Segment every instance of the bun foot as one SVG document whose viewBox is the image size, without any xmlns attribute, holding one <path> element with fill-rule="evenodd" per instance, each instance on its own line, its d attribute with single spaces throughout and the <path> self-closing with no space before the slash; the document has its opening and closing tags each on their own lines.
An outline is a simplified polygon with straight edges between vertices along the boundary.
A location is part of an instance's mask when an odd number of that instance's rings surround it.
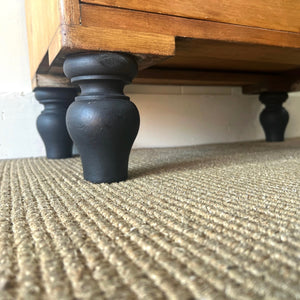
<svg viewBox="0 0 300 300">
<path fill-rule="evenodd" d="M 72 147 L 73 143 L 68 133 L 65 120 L 67 108 L 74 100 L 76 93 L 76 89 L 66 88 L 37 88 L 35 91 L 35 97 L 40 103 L 44 105 L 44 109 L 37 119 L 37 129 L 45 145 L 47 158 L 52 159 L 68 158 L 72 156 Z"/>
<path fill-rule="evenodd" d="M 122 181 L 127 179 L 128 175 L 128 161 L 131 148 L 139 129 L 139 114 L 136 107 L 123 92 L 124 85 L 130 83 L 137 73 L 137 64 L 134 58 L 126 54 L 110 53 L 93 53 L 91 54 L 79 55 L 68 57 L 64 64 L 64 71 L 67 77 L 71 79 L 72 83 L 78 83 L 81 89 L 81 93 L 70 106 L 67 112 L 67 127 L 71 137 L 79 151 L 83 167 L 84 178 L 89 181 L 95 183 L 109 183 Z"/>
<path fill-rule="evenodd" d="M 265 92 L 265 93 L 260 94 L 259 100 L 263 103 L 266 107 L 260 115 L 260 122 L 264 130 L 266 138 L 266 141 L 271 142 L 275 142 L 284 141 L 284 136 L 285 130 L 289 120 L 289 114 L 282 105 L 288 98 L 288 94 L 284 92 L 278 93 Z"/>
</svg>

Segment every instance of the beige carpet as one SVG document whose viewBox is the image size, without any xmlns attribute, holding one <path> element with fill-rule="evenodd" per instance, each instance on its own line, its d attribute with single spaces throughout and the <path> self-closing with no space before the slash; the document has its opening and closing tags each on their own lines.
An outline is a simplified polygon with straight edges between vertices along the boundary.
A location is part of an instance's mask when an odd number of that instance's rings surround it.
<svg viewBox="0 0 300 300">
<path fill-rule="evenodd" d="M 121 183 L 94 185 L 82 180 L 79 158 L 60 160 L 47 160 L 43 158 L 0 161 L 1 186 L 0 233 L 0 299 L 179 299 L 300 299 L 300 222 L 299 217 L 300 195 L 300 138 L 280 143 L 270 144 L 261 142 L 165 149 L 141 150 L 132 151 L 130 165 L 130 180 Z"/>
</svg>

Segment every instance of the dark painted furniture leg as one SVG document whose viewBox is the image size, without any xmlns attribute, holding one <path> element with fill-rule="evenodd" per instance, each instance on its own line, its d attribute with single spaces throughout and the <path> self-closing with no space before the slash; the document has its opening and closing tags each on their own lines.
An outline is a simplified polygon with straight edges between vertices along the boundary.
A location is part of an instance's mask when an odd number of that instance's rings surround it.
<svg viewBox="0 0 300 300">
<path fill-rule="evenodd" d="M 37 120 L 37 129 L 45 145 L 47 158 L 54 159 L 66 158 L 72 156 L 72 147 L 73 143 L 68 133 L 65 120 L 67 108 L 74 100 L 77 93 L 75 89 L 67 88 L 37 88 L 35 91 L 35 97 L 40 103 L 44 105 L 45 109 L 42 111 Z"/>
<path fill-rule="evenodd" d="M 139 114 L 137 108 L 123 92 L 124 85 L 130 83 L 137 73 L 137 64 L 135 60 L 132 56 L 124 54 L 103 52 L 72 56 L 66 59 L 64 65 L 64 71 L 66 75 L 74 83 L 78 83 L 81 89 L 81 93 L 70 106 L 67 112 L 67 127 L 72 138 L 80 154 L 82 162 L 84 175 L 85 179 L 94 183 L 105 183 L 117 182 L 128 179 L 128 161 L 131 148 L 139 129 Z"/>
<path fill-rule="evenodd" d="M 284 134 L 289 118 L 289 114 L 282 105 L 288 98 L 288 94 L 284 92 L 270 93 L 272 92 L 265 92 L 261 93 L 259 99 L 266 107 L 260 115 L 260 121 L 264 130 L 266 137 L 266 141 L 271 142 L 278 142 L 284 140 Z"/>
</svg>

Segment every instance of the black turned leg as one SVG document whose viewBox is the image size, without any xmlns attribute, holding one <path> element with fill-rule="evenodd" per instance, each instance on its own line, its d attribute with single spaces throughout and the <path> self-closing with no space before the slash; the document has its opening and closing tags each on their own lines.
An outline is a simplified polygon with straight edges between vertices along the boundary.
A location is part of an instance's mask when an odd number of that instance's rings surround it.
<svg viewBox="0 0 300 300">
<path fill-rule="evenodd" d="M 131 148 L 139 129 L 139 114 L 137 108 L 123 92 L 124 85 L 130 83 L 137 73 L 137 64 L 135 60 L 132 56 L 124 54 L 103 52 L 81 55 L 71 56 L 66 59 L 64 65 L 64 71 L 66 75 L 74 83 L 78 83 L 81 89 L 81 95 L 75 98 L 75 102 L 71 104 L 67 112 L 67 127 L 72 138 L 80 154 L 82 162 L 84 175 L 85 179 L 94 183 L 108 183 L 126 180 L 128 176 L 128 161 Z"/>
<path fill-rule="evenodd" d="M 260 115 L 260 121 L 264 130 L 266 137 L 266 141 L 271 142 L 278 142 L 284 140 L 284 134 L 289 118 L 289 114 L 282 105 L 288 98 L 288 94 L 284 92 L 275 92 L 273 93 L 269 92 L 261 93 L 259 99 L 266 107 Z"/>
<path fill-rule="evenodd" d="M 40 103 L 44 105 L 44 109 L 39 116 L 37 120 L 37 129 L 44 143 L 46 150 L 47 158 L 54 159 L 66 158 L 72 156 L 72 147 L 73 143 L 68 133 L 65 120 L 67 108 L 74 100 L 77 93 L 75 89 L 69 88 L 37 88 L 35 91 L 35 97 Z"/>
</svg>

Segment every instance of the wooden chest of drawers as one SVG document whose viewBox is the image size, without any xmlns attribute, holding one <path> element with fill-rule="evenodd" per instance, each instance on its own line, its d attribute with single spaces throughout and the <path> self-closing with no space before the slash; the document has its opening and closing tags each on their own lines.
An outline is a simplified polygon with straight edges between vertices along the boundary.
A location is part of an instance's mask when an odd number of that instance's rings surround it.
<svg viewBox="0 0 300 300">
<path fill-rule="evenodd" d="M 73 88 L 77 82 L 81 87 L 82 92 L 78 100 L 82 105 L 81 110 L 90 117 L 93 113 L 84 111 L 82 103 L 86 100 L 96 101 L 105 96 L 110 99 L 115 96 L 123 101 L 126 97 L 122 93 L 122 86 L 132 80 L 137 83 L 165 84 L 212 85 L 226 85 L 243 86 L 243 93 L 254 93 L 261 94 L 261 99 L 269 108 L 266 116 L 261 117 L 266 120 L 271 118 L 275 125 L 263 125 L 265 130 L 269 131 L 277 126 L 285 127 L 282 114 L 281 104 L 287 97 L 287 92 L 300 90 L 300 2 L 292 0 L 248 0 L 174 0 L 170 1 L 144 0 L 26 0 L 27 22 L 31 72 L 33 89 Z M 114 181 L 126 178 L 123 170 L 122 176 L 98 175 L 91 179 L 86 173 L 86 178 L 92 181 Z M 73 140 L 77 139 L 77 129 L 73 128 L 71 119 L 80 117 L 77 111 L 67 122 Z M 266 132 L 268 140 L 283 139 L 283 133 L 275 134 Z M 121 144 L 109 145 L 109 153 L 100 153 L 106 158 Z M 99 154 L 88 154 L 88 161 L 97 161 Z M 137 115 L 134 127 L 131 131 L 132 136 L 136 135 L 138 124 Z M 270 114 L 270 104 L 273 110 L 276 102 L 277 116 Z M 114 153 L 109 160 L 115 161 L 121 155 Z M 87 149 L 79 146 L 83 160 Z M 95 139 L 94 134 L 90 141 L 76 142 L 85 144 Z M 122 166 L 115 166 L 115 170 L 126 168 Z M 69 79 L 64 76 L 63 67 L 65 62 L 65 72 Z M 117 112 L 115 107 L 109 119 Z M 94 179 L 99 176 L 107 179 Z M 128 135 L 128 131 L 121 134 Z M 93 132 L 98 132 L 94 127 Z"/>
<path fill-rule="evenodd" d="M 261 1 L 229 0 L 225 1 L 209 0 L 174 0 L 170 1 L 124 0 L 113 1 L 109 0 L 27 0 L 27 12 L 28 36 L 33 86 L 56 86 L 67 85 L 68 81 L 56 75 L 63 75 L 62 66 L 65 57 L 73 53 L 92 51 L 113 51 L 131 53 L 138 57 L 139 67 L 141 71 L 135 81 L 145 83 L 222 85 L 240 85 L 244 87 L 244 91 L 249 93 L 269 90 L 299 90 L 299 74 L 297 70 L 300 66 L 300 2 L 291 0 L 284 1 L 276 0 Z"/>
</svg>

